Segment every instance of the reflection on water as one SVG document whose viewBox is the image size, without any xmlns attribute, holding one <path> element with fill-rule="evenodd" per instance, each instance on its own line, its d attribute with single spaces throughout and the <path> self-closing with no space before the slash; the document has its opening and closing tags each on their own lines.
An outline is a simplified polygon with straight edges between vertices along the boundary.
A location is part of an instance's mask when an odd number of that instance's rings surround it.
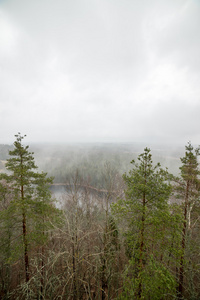
<svg viewBox="0 0 200 300">
<path fill-rule="evenodd" d="M 93 203 L 93 204 L 98 206 L 103 204 L 104 200 L 109 198 L 111 202 L 116 197 L 112 197 L 111 194 L 104 190 L 99 190 L 95 188 L 90 187 L 88 188 L 82 186 L 82 187 L 79 186 L 76 191 L 75 193 L 75 191 L 73 186 L 63 185 L 52 185 L 50 188 L 52 194 L 52 198 L 54 198 L 56 207 L 62 209 L 65 205 L 65 204 L 68 200 L 73 198 L 78 200 L 79 205 L 81 205 L 86 202 Z M 74 197 L 75 195 L 76 194 L 76 197 Z"/>
<path fill-rule="evenodd" d="M 52 194 L 52 198 L 56 199 L 55 200 L 56 206 L 58 208 L 62 208 L 64 203 L 63 203 L 67 197 L 68 195 L 69 197 L 69 188 L 68 191 L 66 186 L 51 186 L 50 189 Z"/>
</svg>

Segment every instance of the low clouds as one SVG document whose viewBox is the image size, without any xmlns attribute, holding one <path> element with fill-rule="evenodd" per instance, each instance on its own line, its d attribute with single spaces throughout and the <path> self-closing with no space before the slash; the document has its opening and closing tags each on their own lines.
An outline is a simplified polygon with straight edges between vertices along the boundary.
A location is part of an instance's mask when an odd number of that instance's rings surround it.
<svg viewBox="0 0 200 300">
<path fill-rule="evenodd" d="M 0 50 L 0 88 L 1 92 L 0 105 L 0 143 L 12 142 L 14 134 L 19 131 L 26 133 L 30 141 L 38 142 L 109 141 L 129 141 L 161 141 L 184 143 L 188 140 L 199 144 L 200 138 L 197 128 L 200 124 L 198 113 L 200 99 L 199 76 L 200 20 L 200 3 L 194 0 L 174 1 L 122 1 L 106 0 L 84 1 L 79 0 L 71 1 L 40 1 L 8 0 L 0 3 L 0 36 L 2 43 Z"/>
</svg>

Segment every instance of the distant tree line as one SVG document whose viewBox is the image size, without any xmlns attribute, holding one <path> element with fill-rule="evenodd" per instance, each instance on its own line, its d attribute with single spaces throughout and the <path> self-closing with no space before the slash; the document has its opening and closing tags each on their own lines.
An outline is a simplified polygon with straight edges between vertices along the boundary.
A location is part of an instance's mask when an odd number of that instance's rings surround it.
<svg viewBox="0 0 200 300">
<path fill-rule="evenodd" d="M 0 160 L 5 160 L 9 158 L 9 154 L 8 154 L 11 149 L 12 151 L 13 146 L 8 145 L 4 144 L 0 144 Z"/>
<path fill-rule="evenodd" d="M 200 243 L 199 229 L 200 225 L 200 191 L 199 148 L 194 149 L 190 142 L 185 146 L 185 155 L 181 158 L 180 177 L 171 174 L 158 163 L 153 162 L 150 149 L 146 147 L 136 160 L 132 160 L 130 171 L 121 175 L 117 167 L 110 162 L 104 162 L 100 171 L 100 186 L 104 186 L 105 193 L 92 193 L 88 187 L 93 185 L 92 177 L 84 176 L 84 165 L 79 165 L 70 175 L 65 177 L 65 182 L 71 187 L 67 194 L 63 194 L 62 207 L 58 208 L 49 188 L 53 181 L 52 177 L 47 177 L 47 173 L 39 172 L 34 159 L 34 153 L 29 151 L 29 146 L 23 146 L 24 136 L 18 133 L 6 163 L 7 173 L 0 173 L 0 299 L 107 299 L 179 299 L 200 299 L 200 267 L 199 263 Z M 94 174 L 100 170 L 94 169 Z"/>
<path fill-rule="evenodd" d="M 108 162 L 113 169 L 116 169 L 120 176 L 120 177 L 131 169 L 130 161 L 137 158 L 143 149 L 142 144 L 113 144 L 109 145 L 99 144 L 85 145 L 79 144 L 76 146 L 75 144 L 70 146 L 58 146 L 54 147 L 52 146 L 48 148 L 44 146 L 36 147 L 31 147 L 35 154 L 35 158 L 40 170 L 43 170 L 53 177 L 55 183 L 66 183 L 76 171 L 78 169 L 81 177 L 85 182 L 89 181 L 91 185 L 100 188 L 104 188 L 104 180 L 103 176 L 105 163 Z M 169 149 L 164 150 L 163 146 L 159 146 L 162 148 L 153 150 L 154 163 L 160 162 L 164 166 L 169 168 L 170 172 L 176 175 L 180 165 L 180 147 L 173 150 Z"/>
</svg>

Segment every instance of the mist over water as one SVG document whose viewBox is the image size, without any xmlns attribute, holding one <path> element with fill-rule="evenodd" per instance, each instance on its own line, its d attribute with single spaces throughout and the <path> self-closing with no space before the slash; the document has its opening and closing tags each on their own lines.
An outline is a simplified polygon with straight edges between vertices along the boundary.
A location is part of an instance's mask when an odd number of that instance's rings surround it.
<svg viewBox="0 0 200 300">
<path fill-rule="evenodd" d="M 181 164 L 180 157 L 184 156 L 185 149 L 185 145 L 177 147 L 164 144 L 153 144 L 149 145 L 144 143 L 89 143 L 51 144 L 41 144 L 30 144 L 29 150 L 34 152 L 35 161 L 39 171 L 47 172 L 48 176 L 52 176 L 54 183 L 69 183 L 77 170 L 80 178 L 85 184 L 99 188 L 105 187 L 105 180 L 104 178 L 106 165 L 109 164 L 114 176 L 121 179 L 123 174 L 128 172 L 134 166 L 130 163 L 133 159 L 137 164 L 137 158 L 139 154 L 143 153 L 145 147 L 151 148 L 152 159 L 154 164 L 159 162 L 163 169 L 168 168 L 168 171 L 174 175 L 179 175 L 179 168 Z M 9 157 L 8 152 L 13 147 L 11 146 L 5 145 L 0 152 L 0 166 L 2 171 L 5 170 L 4 166 L 7 158 Z M 65 191 L 60 189 L 60 191 L 56 191 L 56 199 L 60 197 L 59 193 L 63 194 Z"/>
<path fill-rule="evenodd" d="M 108 166 L 112 172 L 112 177 L 115 181 L 115 187 L 119 186 L 119 190 L 123 191 L 124 189 L 122 176 L 125 172 L 128 173 L 134 166 L 130 163 L 133 159 L 137 164 L 137 156 L 144 152 L 145 144 L 111 143 L 108 144 L 104 143 L 84 143 L 86 144 L 78 143 L 80 144 L 56 145 L 31 145 L 30 150 L 34 151 L 35 159 L 40 171 L 44 171 L 48 173 L 48 176 L 54 176 L 54 185 L 50 187 L 55 203 L 56 207 L 60 208 L 64 208 L 67 203 L 72 200 L 74 191 L 72 187 L 74 178 L 78 173 L 78 180 L 77 187 L 78 193 L 76 196 L 80 206 L 83 201 L 87 189 L 87 198 L 93 203 L 95 202 L 98 207 L 104 199 L 105 195 L 97 191 L 108 188 L 105 180 L 106 170 Z M 152 159 L 154 164 L 160 163 L 163 169 L 168 168 L 169 172 L 176 176 L 180 174 L 179 169 L 181 165 L 180 157 L 184 156 L 185 146 L 174 148 L 163 145 L 154 144 L 151 149 Z M 89 187 L 95 187 L 98 190 L 93 190 Z M 97 203 L 95 199 L 99 199 Z"/>
<path fill-rule="evenodd" d="M 72 174 L 77 170 L 78 170 L 84 181 L 89 182 L 93 185 L 101 187 L 103 183 L 101 175 L 102 175 L 105 165 L 108 162 L 115 171 L 119 172 L 120 176 L 124 173 L 129 171 L 132 167 L 130 163 L 133 159 L 137 162 L 138 155 L 141 154 L 146 146 L 145 143 L 108 143 L 78 143 L 80 144 L 56 145 L 31 145 L 30 149 L 34 151 L 36 162 L 40 170 L 48 172 L 49 176 L 54 176 L 54 182 L 60 182 L 62 183 L 69 182 Z M 168 171 L 176 175 L 179 173 L 180 159 L 184 154 L 185 146 L 173 147 L 155 144 L 150 147 L 153 161 L 155 163 L 160 162 L 162 168 L 168 168 Z"/>
<path fill-rule="evenodd" d="M 199 268 L 200 238 L 198 169 L 194 158 L 189 167 L 179 159 L 185 156 L 185 146 L 189 140 L 195 148 L 200 142 L 200 0 L 99 0 L 31 0 L 0 0 L 0 173 L 10 173 L 5 167 L 18 132 L 24 146 L 29 145 L 38 169 L 29 170 L 32 166 L 32 157 L 20 156 L 9 161 L 14 176 L 0 176 L 0 298 L 5 299 L 108 299 L 128 298 L 159 299 L 200 299 Z M 159 162 L 162 169 L 168 168 L 169 173 L 180 175 L 181 164 L 183 177 L 172 181 L 173 193 L 167 185 L 168 178 L 154 171 L 154 166 Z M 144 171 L 137 159 L 146 147 L 151 149 L 152 161 Z M 31 172 L 45 172 L 54 182 L 45 190 L 45 174 L 36 175 Z M 55 204 L 49 205 L 49 187 Z M 138 165 L 130 175 L 135 163 Z"/>
</svg>

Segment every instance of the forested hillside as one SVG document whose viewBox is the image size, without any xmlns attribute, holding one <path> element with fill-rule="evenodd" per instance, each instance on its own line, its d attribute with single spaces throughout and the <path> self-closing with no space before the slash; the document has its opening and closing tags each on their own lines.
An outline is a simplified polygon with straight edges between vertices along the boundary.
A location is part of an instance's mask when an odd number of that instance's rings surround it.
<svg viewBox="0 0 200 300">
<path fill-rule="evenodd" d="M 10 155 L 5 154 L 5 147 L 2 146 L 1 162 L 3 166 L 0 177 L 0 299 L 154 299 L 200 299 L 200 268 L 199 264 L 200 242 L 199 234 L 200 220 L 200 192 L 199 149 L 188 143 L 185 148 L 172 151 L 159 147 L 151 150 L 145 146 L 130 144 L 69 145 L 57 147 L 49 146 L 27 146 L 23 136 L 18 133 L 13 146 L 6 147 Z M 62 205 L 58 206 L 51 194 L 51 185 L 61 183 L 67 186 L 62 196 Z"/>
<path fill-rule="evenodd" d="M 54 182 L 60 183 L 64 183 L 68 181 L 73 173 L 78 169 L 81 176 L 84 181 L 88 181 L 89 180 L 92 185 L 98 187 L 102 187 L 103 181 L 102 173 L 104 172 L 104 166 L 107 161 L 122 177 L 123 174 L 131 169 L 130 161 L 137 158 L 138 155 L 142 152 L 146 145 L 134 143 L 130 144 L 115 143 L 109 144 L 103 143 L 89 144 L 85 144 L 55 145 L 31 145 L 31 149 L 34 153 L 35 159 L 39 169 L 49 173 L 47 174 L 54 177 Z M 169 147 L 162 145 L 155 145 L 151 150 L 154 157 L 154 163 L 160 162 L 164 168 L 168 168 L 171 173 L 178 175 L 180 164 L 180 157 L 184 152 L 183 147 Z"/>
</svg>

